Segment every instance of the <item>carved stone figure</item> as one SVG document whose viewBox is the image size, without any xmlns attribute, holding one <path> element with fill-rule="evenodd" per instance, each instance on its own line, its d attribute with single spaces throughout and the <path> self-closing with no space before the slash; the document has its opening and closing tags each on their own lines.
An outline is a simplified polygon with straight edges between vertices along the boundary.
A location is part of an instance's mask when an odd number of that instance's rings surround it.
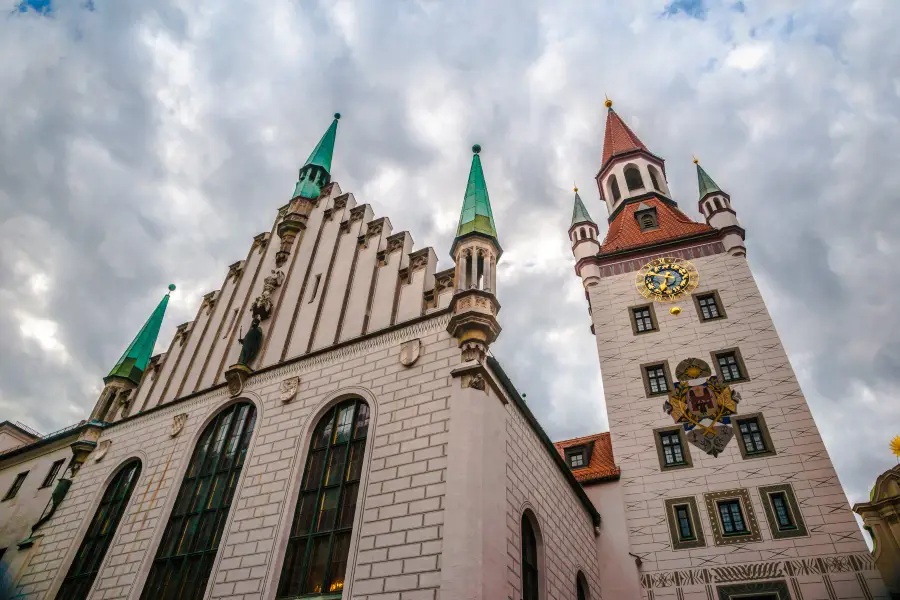
<svg viewBox="0 0 900 600">
<path fill-rule="evenodd" d="M 251 306 L 251 311 L 256 320 L 262 321 L 268 319 L 273 308 L 272 295 L 275 289 L 283 283 L 285 276 L 281 270 L 272 270 L 271 275 L 264 279 L 264 284 L 262 293 L 256 298 Z"/>
<path fill-rule="evenodd" d="M 182 413 L 174 416 L 170 432 L 170 437 L 176 437 L 180 434 L 184 427 L 188 418 L 188 413 Z"/>
<path fill-rule="evenodd" d="M 238 361 L 239 364 L 249 367 L 251 362 L 255 359 L 262 345 L 263 337 L 263 333 L 260 327 L 260 322 L 258 318 L 254 318 L 248 331 L 239 341 L 242 346 Z"/>
</svg>

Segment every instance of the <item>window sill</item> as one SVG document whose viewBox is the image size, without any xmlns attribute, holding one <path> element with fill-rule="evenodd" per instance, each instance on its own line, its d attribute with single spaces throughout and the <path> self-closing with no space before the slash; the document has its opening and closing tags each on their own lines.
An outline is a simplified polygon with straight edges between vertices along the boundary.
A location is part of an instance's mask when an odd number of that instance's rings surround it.
<svg viewBox="0 0 900 600">
<path fill-rule="evenodd" d="M 751 535 L 751 531 L 740 531 L 742 532 L 724 533 L 722 535 L 723 537 L 728 538 L 747 536 Z"/>
</svg>

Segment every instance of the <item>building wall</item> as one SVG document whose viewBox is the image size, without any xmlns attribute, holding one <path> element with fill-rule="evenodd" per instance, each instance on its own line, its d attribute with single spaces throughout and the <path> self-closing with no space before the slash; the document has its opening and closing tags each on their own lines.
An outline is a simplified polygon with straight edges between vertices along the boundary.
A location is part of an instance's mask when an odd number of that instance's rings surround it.
<svg viewBox="0 0 900 600">
<path fill-rule="evenodd" d="M 6 460 L 0 455 L 0 499 L 7 494 L 18 474 L 24 472 L 28 474 L 16 496 L 12 499 L 0 501 L 0 548 L 4 548 L 3 561 L 8 569 L 7 573 L 11 581 L 15 581 L 32 553 L 32 549 L 18 549 L 16 545 L 31 535 L 31 527 L 38 521 L 49 502 L 56 481 L 65 473 L 73 454 L 69 446 L 74 438 L 64 438 L 58 441 Z M 56 460 L 65 460 L 53 483 L 46 487 L 41 487 L 53 464 Z"/>
<path fill-rule="evenodd" d="M 642 597 L 640 582 L 640 571 L 633 556 L 629 552 L 627 517 L 625 506 L 623 485 L 621 480 L 596 483 L 587 483 L 584 487 L 586 493 L 596 507 L 602 507 L 603 520 L 596 541 L 599 560 L 599 573 L 604 597 L 625 600 L 637 600 Z"/>
<path fill-rule="evenodd" d="M 807 598 L 857 598 L 886 597 L 817 428 L 745 258 L 698 252 L 692 261 L 700 273 L 700 287 L 695 291 L 718 290 L 728 319 L 701 323 L 691 297 L 678 301 L 682 314 L 671 315 L 667 304 L 654 304 L 660 331 L 634 335 L 627 308 L 648 303 L 635 289 L 636 273 L 625 264 L 604 271 L 604 277 L 588 291 L 604 385 L 613 446 L 622 472 L 621 480 L 629 535 L 629 550 L 642 558 L 642 583 L 646 598 L 705 598 L 718 583 L 778 577 L 787 580 L 795 596 Z M 739 347 L 751 380 L 731 386 L 742 394 L 737 414 L 762 412 L 778 454 L 770 457 L 742 460 L 736 436 L 721 455 L 715 458 L 688 444 L 694 467 L 661 473 L 653 429 L 675 424 L 662 408 L 665 397 L 646 397 L 640 364 L 667 361 L 674 378 L 676 364 L 687 357 L 701 358 L 715 369 L 709 352 Z M 703 496 L 706 492 L 747 488 L 762 538 L 760 542 L 726 546 L 715 546 Z M 809 533 L 806 537 L 776 540 L 772 538 L 758 491 L 760 486 L 786 483 L 792 486 Z M 665 498 L 695 496 L 707 547 L 673 551 L 664 508 Z M 631 263 L 648 263 L 648 256 Z"/>
</svg>

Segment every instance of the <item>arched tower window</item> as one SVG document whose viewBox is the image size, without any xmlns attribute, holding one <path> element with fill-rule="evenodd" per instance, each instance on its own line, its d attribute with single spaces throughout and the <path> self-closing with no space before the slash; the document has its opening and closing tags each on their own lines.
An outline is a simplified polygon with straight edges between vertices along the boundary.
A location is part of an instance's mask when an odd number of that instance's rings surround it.
<svg viewBox="0 0 900 600">
<path fill-rule="evenodd" d="M 122 467 L 107 487 L 92 519 L 82 542 L 57 595 L 57 600 L 83 600 L 87 597 L 117 529 L 141 472 L 141 462 L 133 459 Z"/>
<path fill-rule="evenodd" d="M 317 424 L 310 446 L 300 494 L 293 519 L 286 555 L 279 582 L 277 598 L 293 598 L 299 595 L 312 594 L 340 593 L 343 588 L 354 516 L 362 471 L 366 439 L 369 427 L 369 407 L 363 400 L 353 399 L 335 406 Z"/>
<path fill-rule="evenodd" d="M 141 596 L 142 600 L 203 597 L 246 456 L 256 419 L 256 410 L 253 404 L 245 401 L 231 405 L 216 415 L 203 431 L 194 450 Z"/>
<path fill-rule="evenodd" d="M 577 600 L 588 600 L 590 599 L 587 582 L 583 572 L 579 571 L 576 577 L 576 582 Z"/>
<path fill-rule="evenodd" d="M 612 175 L 609 181 L 610 193 L 612 197 L 614 202 L 618 201 L 621 197 L 621 193 L 619 187 L 616 176 Z"/>
<path fill-rule="evenodd" d="M 521 520 L 522 570 L 522 600 L 539 600 L 539 574 L 538 551 L 538 541 L 532 522 L 527 513 L 524 513 Z"/>
<path fill-rule="evenodd" d="M 648 170 L 651 182 L 655 190 L 662 191 L 662 189 L 659 182 L 662 177 L 654 165 L 648 165 Z"/>
<path fill-rule="evenodd" d="M 624 174 L 627 187 L 630 191 L 638 190 L 644 188 L 644 184 L 639 169 L 634 164 L 628 164 L 624 170 Z"/>
<path fill-rule="evenodd" d="M 721 204 L 720 200 L 718 197 L 713 199 L 714 204 L 717 210 L 719 210 L 723 208 Z"/>
</svg>

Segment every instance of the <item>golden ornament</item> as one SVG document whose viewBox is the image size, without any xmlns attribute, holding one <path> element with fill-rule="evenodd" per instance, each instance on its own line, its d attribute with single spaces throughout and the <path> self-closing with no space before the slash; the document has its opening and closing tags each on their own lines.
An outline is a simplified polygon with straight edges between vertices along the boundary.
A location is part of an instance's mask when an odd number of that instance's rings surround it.
<svg viewBox="0 0 900 600">
<path fill-rule="evenodd" d="M 676 316 L 680 314 L 682 310 L 681 308 L 677 306 L 672 306 L 669 311 L 672 315 L 676 315 Z"/>
<path fill-rule="evenodd" d="M 895 456 L 900 457 L 900 435 L 893 437 L 890 443 L 890 448 L 892 452 Z"/>
<path fill-rule="evenodd" d="M 635 281 L 636 290 L 645 298 L 661 302 L 672 302 L 692 292 L 699 285 L 699 274 L 696 268 L 689 261 L 674 257 L 662 257 L 648 263 L 638 271 Z M 672 310 L 672 314 L 678 314 Z"/>
</svg>

